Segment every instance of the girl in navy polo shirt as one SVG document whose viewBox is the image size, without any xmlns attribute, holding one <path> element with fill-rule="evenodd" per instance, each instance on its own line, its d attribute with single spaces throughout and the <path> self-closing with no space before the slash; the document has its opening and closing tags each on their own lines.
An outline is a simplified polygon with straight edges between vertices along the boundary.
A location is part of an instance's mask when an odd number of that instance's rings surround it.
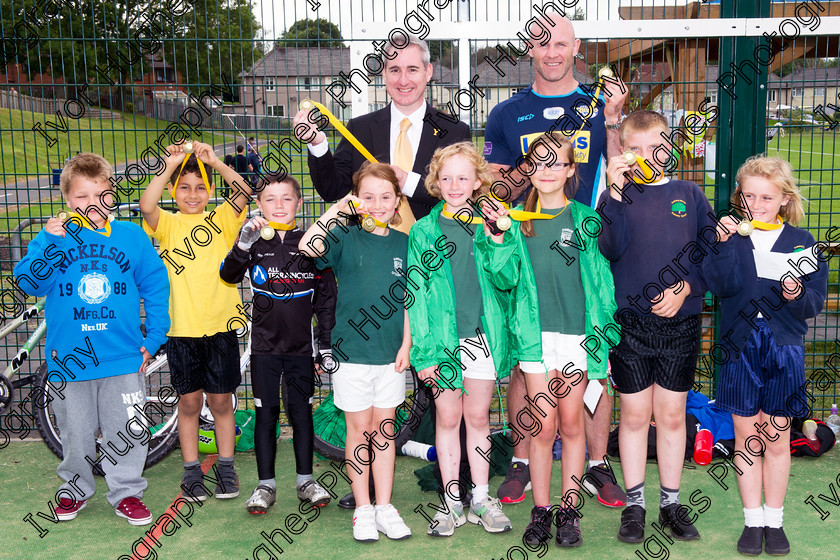
<svg viewBox="0 0 840 560">
<path fill-rule="evenodd" d="M 783 507 L 790 471 L 790 417 L 810 415 L 805 385 L 803 337 L 807 330 L 806 320 L 819 315 L 825 301 L 827 286 L 827 269 L 811 234 L 795 226 L 805 217 L 790 163 L 777 158 L 754 156 L 746 161 L 738 171 L 732 204 L 748 217 L 740 222 L 730 216 L 722 218 L 718 226 L 720 254 L 704 259 L 703 268 L 712 290 L 721 296 L 721 331 L 732 343 L 724 352 L 715 405 L 733 414 L 736 440 L 735 465 L 742 473 L 737 479 L 744 508 L 745 527 L 737 545 L 738 552 L 757 556 L 763 550 L 771 555 L 788 554 L 790 546 L 782 528 Z"/>
</svg>

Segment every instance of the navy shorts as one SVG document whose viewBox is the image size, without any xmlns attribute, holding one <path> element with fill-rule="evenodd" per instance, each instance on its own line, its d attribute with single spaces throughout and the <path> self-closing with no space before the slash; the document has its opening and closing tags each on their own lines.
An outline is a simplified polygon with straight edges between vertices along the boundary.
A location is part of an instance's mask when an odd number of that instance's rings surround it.
<svg viewBox="0 0 840 560">
<path fill-rule="evenodd" d="M 238 340 L 235 330 L 199 338 L 187 337 L 170 337 L 166 343 L 166 350 L 172 385 L 180 396 L 201 390 L 213 394 L 233 393 L 241 383 Z"/>
<path fill-rule="evenodd" d="M 777 345 L 769 327 L 764 319 L 757 319 L 758 329 L 753 330 L 739 358 L 722 364 L 716 394 L 715 406 L 738 416 L 751 417 L 762 411 L 769 415 L 783 417 L 810 417 L 811 413 L 805 386 L 804 363 L 804 347 L 797 345 Z"/>
<path fill-rule="evenodd" d="M 626 394 L 636 393 L 656 384 L 666 389 L 677 392 L 686 392 L 692 388 L 701 341 L 701 323 L 699 315 L 666 318 L 653 315 L 633 314 L 631 321 L 624 318 L 620 321 L 622 332 L 619 344 L 610 350 L 611 375 L 618 392 Z"/>
</svg>

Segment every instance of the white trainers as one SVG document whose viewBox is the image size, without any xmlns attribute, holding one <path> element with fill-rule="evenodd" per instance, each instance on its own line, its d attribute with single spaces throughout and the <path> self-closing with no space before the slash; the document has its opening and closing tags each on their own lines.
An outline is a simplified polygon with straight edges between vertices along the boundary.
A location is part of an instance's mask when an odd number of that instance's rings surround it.
<svg viewBox="0 0 840 560">
<path fill-rule="evenodd" d="M 467 516 L 465 515 L 463 507 L 459 501 L 456 505 L 456 503 L 447 504 L 449 508 L 448 512 L 439 511 L 433 518 L 427 530 L 427 534 L 434 537 L 448 537 L 453 535 L 456 528 L 465 524 L 467 520 Z"/>
<path fill-rule="evenodd" d="M 373 506 L 369 504 L 355 509 L 353 519 L 353 536 L 356 541 L 363 542 L 371 542 L 378 541 L 379 537 L 375 520 L 375 511 Z"/>
<path fill-rule="evenodd" d="M 381 508 L 376 506 L 375 517 L 376 529 L 384 534 L 391 540 L 402 540 L 411 536 L 411 531 L 405 523 L 394 506 L 389 503 Z"/>
</svg>

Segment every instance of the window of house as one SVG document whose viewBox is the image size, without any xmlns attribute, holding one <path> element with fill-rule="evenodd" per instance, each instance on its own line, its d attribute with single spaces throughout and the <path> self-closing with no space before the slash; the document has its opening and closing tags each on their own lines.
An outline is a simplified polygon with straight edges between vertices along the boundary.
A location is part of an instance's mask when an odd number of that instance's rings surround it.
<svg viewBox="0 0 840 560">
<path fill-rule="evenodd" d="M 283 105 L 268 105 L 267 108 L 267 115 L 272 116 L 276 116 L 281 117 L 285 116 L 285 111 Z"/>
<path fill-rule="evenodd" d="M 768 100 L 771 102 L 777 102 L 777 98 L 778 90 L 769 90 L 769 96 Z"/>
<path fill-rule="evenodd" d="M 275 89 L 275 79 L 273 78 L 265 78 L 264 82 L 266 86 L 266 91 L 274 91 Z"/>
<path fill-rule="evenodd" d="M 800 87 L 798 88 L 794 87 L 793 89 L 792 87 L 792 96 L 795 97 L 802 97 L 804 93 L 804 88 Z"/>
<path fill-rule="evenodd" d="M 297 89 L 305 91 L 317 90 L 320 83 L 320 77 L 299 77 L 297 80 Z"/>
</svg>

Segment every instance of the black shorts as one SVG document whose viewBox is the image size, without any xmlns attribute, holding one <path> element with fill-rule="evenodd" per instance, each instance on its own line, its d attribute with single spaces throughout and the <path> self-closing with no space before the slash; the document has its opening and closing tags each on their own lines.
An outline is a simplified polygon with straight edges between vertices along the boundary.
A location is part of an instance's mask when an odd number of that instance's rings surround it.
<svg viewBox="0 0 840 560">
<path fill-rule="evenodd" d="M 238 341 L 235 331 L 229 331 L 199 338 L 187 337 L 170 337 L 166 344 L 166 350 L 172 385 L 179 395 L 187 394 L 200 390 L 213 394 L 233 393 L 241 383 Z"/>
<path fill-rule="evenodd" d="M 651 315 L 634 314 L 632 321 L 621 321 L 622 334 L 619 344 L 610 350 L 611 375 L 618 392 L 627 394 L 639 392 L 655 384 L 674 392 L 686 392 L 692 388 L 701 341 L 701 321 L 699 315 L 667 318 Z"/>
</svg>

